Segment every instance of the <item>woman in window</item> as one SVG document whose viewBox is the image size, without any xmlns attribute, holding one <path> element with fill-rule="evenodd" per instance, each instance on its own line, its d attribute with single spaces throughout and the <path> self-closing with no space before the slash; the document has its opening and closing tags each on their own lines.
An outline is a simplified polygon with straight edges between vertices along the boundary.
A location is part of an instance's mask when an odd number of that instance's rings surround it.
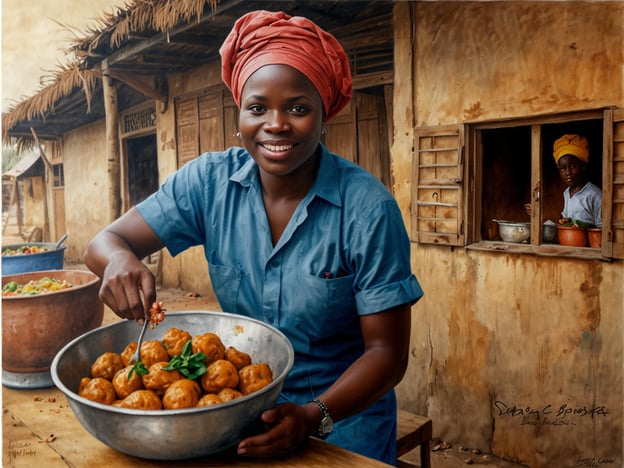
<svg viewBox="0 0 624 468">
<path fill-rule="evenodd" d="M 553 146 L 553 154 L 561 180 L 568 186 L 563 193 L 564 199 L 564 205 L 559 224 L 570 224 L 577 223 L 585 227 L 602 227 L 601 213 L 602 197 L 601 189 L 588 180 L 589 149 L 587 139 L 581 135 L 567 134 L 556 140 Z M 531 204 L 529 203 L 524 206 L 526 211 L 531 216 Z"/>
<path fill-rule="evenodd" d="M 579 222 L 584 226 L 601 227 L 601 206 L 602 196 L 601 189 L 588 180 L 589 149 L 587 139 L 580 135 L 566 134 L 555 141 L 553 154 L 562 180 L 567 186 L 564 192 L 564 206 L 559 224 L 565 224 Z"/>
<path fill-rule="evenodd" d="M 351 99 L 351 78 L 347 56 L 337 40 L 305 18 L 258 10 L 239 19 L 221 49 L 223 77 L 240 109 L 239 134 L 243 147 L 201 155 L 170 176 L 160 189 L 98 234 L 85 250 L 85 264 L 102 278 L 101 299 L 122 318 L 143 320 L 156 297 L 154 276 L 139 259 L 166 246 L 173 256 L 195 245 L 203 245 L 212 285 L 224 311 L 246 315 L 269 323 L 286 334 L 295 348 L 295 362 L 277 405 L 261 414 L 265 432 L 243 439 L 237 447 L 240 455 L 262 457 L 286 454 L 301 446 L 310 435 L 322 436 L 337 445 L 394 465 L 396 459 L 396 400 L 393 388 L 403 377 L 409 356 L 411 305 L 421 297 L 422 290 L 410 267 L 410 245 L 398 204 L 381 183 L 365 170 L 328 151 L 320 142 L 326 122 L 338 114 Z"/>
</svg>

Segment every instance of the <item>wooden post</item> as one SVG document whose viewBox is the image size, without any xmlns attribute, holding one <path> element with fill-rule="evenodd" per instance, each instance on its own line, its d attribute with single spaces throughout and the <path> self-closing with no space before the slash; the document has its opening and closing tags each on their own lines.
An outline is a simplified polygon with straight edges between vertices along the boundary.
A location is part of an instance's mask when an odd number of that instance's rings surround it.
<svg viewBox="0 0 624 468">
<path fill-rule="evenodd" d="M 44 164 L 44 183 L 43 190 L 44 198 L 43 202 L 44 206 L 44 225 L 42 228 L 42 241 L 47 242 L 53 242 L 53 235 L 51 226 L 50 211 L 54 209 L 51 204 L 52 196 L 52 174 L 53 172 L 52 165 L 45 152 L 44 147 L 35 130 L 31 127 L 30 129 L 36 144 L 39 151 L 39 154 Z M 51 215 L 55 215 L 53 211 Z"/>
<path fill-rule="evenodd" d="M 118 106 L 117 89 L 114 83 L 114 79 L 107 74 L 108 65 L 106 58 L 102 63 L 102 82 L 105 114 L 106 136 L 106 148 L 108 187 L 109 218 L 109 222 L 115 221 L 121 214 L 121 165 L 120 158 L 118 116 Z"/>
</svg>

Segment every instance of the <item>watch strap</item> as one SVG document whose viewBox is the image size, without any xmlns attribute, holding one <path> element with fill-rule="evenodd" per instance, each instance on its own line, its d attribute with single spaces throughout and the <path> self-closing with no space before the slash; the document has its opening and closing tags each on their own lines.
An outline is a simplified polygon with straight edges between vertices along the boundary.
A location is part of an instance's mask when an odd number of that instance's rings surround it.
<svg viewBox="0 0 624 468">
<path fill-rule="evenodd" d="M 315 403 L 319 408 L 321 412 L 321 422 L 317 431 L 317 435 L 320 437 L 326 437 L 332 430 L 326 431 L 325 429 L 326 423 L 330 423 L 333 430 L 333 421 L 331 417 L 328 408 L 323 401 L 315 399 L 310 401 L 311 403 Z"/>
</svg>

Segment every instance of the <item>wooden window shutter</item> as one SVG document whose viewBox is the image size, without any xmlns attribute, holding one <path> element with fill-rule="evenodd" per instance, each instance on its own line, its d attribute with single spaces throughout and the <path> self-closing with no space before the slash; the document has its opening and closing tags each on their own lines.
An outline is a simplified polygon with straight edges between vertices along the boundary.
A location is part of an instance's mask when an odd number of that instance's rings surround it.
<svg viewBox="0 0 624 468">
<path fill-rule="evenodd" d="M 464 127 L 459 125 L 415 129 L 414 156 L 412 170 L 411 236 L 414 242 L 458 246 L 465 244 L 463 202 L 464 198 L 463 169 Z"/>
<path fill-rule="evenodd" d="M 200 150 L 196 157 L 201 153 L 212 151 L 216 151 L 223 150 L 225 145 L 223 130 L 222 101 L 223 103 L 222 91 L 219 90 L 202 96 L 198 98 L 199 121 L 199 134 Z"/>
<path fill-rule="evenodd" d="M 178 167 L 182 167 L 184 164 L 197 157 L 199 153 L 199 128 L 197 102 L 197 98 L 181 99 L 176 101 L 177 137 L 177 149 Z"/>
<path fill-rule="evenodd" d="M 228 93 L 223 96 L 223 113 L 225 149 L 234 146 L 242 146 L 240 138 L 236 136 L 238 129 L 238 122 L 239 112 L 238 107 L 231 94 Z"/>
<path fill-rule="evenodd" d="M 611 258 L 624 259 L 624 108 L 606 110 L 604 118 L 603 152 L 606 156 L 603 166 L 603 178 L 604 182 L 603 193 L 603 231 L 602 250 L 602 256 Z"/>
</svg>

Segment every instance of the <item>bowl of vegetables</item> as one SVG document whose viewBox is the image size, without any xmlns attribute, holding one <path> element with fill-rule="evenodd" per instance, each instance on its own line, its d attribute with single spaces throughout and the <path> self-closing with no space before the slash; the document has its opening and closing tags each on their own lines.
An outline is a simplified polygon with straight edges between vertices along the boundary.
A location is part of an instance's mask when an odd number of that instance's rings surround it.
<svg viewBox="0 0 624 468">
<path fill-rule="evenodd" d="M 55 357 L 51 367 L 54 384 L 66 397 L 69 405 L 82 426 L 96 438 L 113 449 L 131 456 L 154 460 L 180 460 L 208 456 L 231 448 L 255 429 L 260 414 L 275 405 L 287 376 L 294 362 L 294 351 L 288 339 L 278 330 L 260 321 L 237 314 L 208 311 L 168 312 L 156 328 L 148 327 L 141 347 L 140 361 L 146 368 L 125 361 L 136 342 L 140 328 L 135 321 L 120 321 L 91 331 L 67 344 Z M 256 372 L 244 373 L 252 366 L 270 369 L 270 377 L 260 386 L 242 386 L 245 374 L 255 379 Z M 226 360 L 232 362 L 238 372 L 238 383 L 229 383 L 211 371 L 215 365 L 224 369 Z M 230 348 L 249 359 L 245 363 L 230 357 Z M 170 357 L 156 357 L 163 349 Z M 128 389 L 131 380 L 136 380 L 137 387 Z M 153 406 L 147 395 L 155 393 Z M 240 393 L 232 397 L 235 386 Z M 228 390 L 229 397 L 220 396 Z M 116 364 L 117 370 L 109 372 Z M 202 403 L 205 397 L 211 401 Z"/>
<path fill-rule="evenodd" d="M 46 271 L 22 273 L 2 276 L 2 375 L 3 385 L 14 388 L 38 388 L 51 387 L 53 384 L 50 373 L 50 366 L 55 355 L 62 347 L 73 339 L 101 325 L 103 320 L 104 306 L 98 296 L 100 280 L 95 274 L 85 270 L 48 270 Z"/>
<path fill-rule="evenodd" d="M 64 263 L 64 255 L 67 245 L 63 243 L 59 246 L 55 243 L 33 242 L 7 245 L 2 247 L 2 274 L 5 275 L 29 272 L 63 269 Z"/>
</svg>

